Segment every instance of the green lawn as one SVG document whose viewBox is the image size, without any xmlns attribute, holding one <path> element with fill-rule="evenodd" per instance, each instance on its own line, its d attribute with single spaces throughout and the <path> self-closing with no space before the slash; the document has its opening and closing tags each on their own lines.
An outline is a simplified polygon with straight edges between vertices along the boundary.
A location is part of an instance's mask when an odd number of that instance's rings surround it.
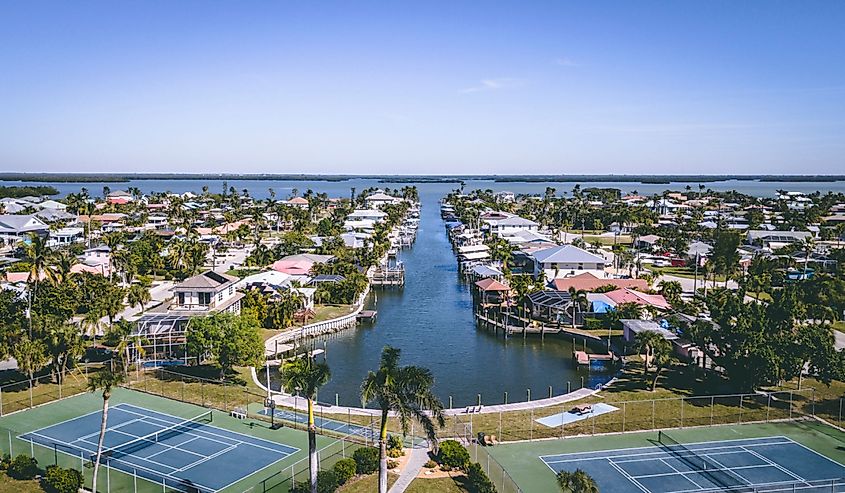
<svg viewBox="0 0 845 493">
<path fill-rule="evenodd" d="M 315 305 L 315 317 L 308 320 L 308 324 L 312 324 L 318 322 L 336 318 L 350 314 L 354 308 L 350 305 Z"/>
<path fill-rule="evenodd" d="M 693 268 L 687 267 L 656 267 L 652 265 L 644 266 L 656 274 L 663 275 L 667 275 L 684 278 L 693 279 L 695 278 L 695 272 Z M 716 275 L 716 283 L 725 283 L 725 277 L 722 275 Z M 699 281 L 703 283 L 703 276 L 700 270 L 698 276 Z M 712 284 L 712 276 L 708 276 L 707 281 Z"/>
<path fill-rule="evenodd" d="M 406 490 L 407 493 L 467 493 L 472 491 L 468 486 L 465 476 L 457 476 L 453 478 L 418 478 L 413 481 Z"/>
<path fill-rule="evenodd" d="M 371 493 L 374 491 L 378 491 L 378 474 L 377 473 L 351 479 L 350 482 L 337 489 L 337 493 Z M 388 488 L 391 487 L 398 477 L 397 475 L 390 472 L 388 472 Z"/>
<path fill-rule="evenodd" d="M 43 490 L 37 480 L 24 481 L 20 481 L 9 478 L 5 473 L 0 473 L 0 493 L 43 493 Z"/>
</svg>

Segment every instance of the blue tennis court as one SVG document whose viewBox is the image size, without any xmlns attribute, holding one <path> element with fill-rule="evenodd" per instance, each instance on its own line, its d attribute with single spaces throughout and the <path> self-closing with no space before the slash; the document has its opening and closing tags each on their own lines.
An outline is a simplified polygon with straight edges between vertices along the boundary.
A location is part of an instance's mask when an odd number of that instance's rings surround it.
<svg viewBox="0 0 845 493">
<path fill-rule="evenodd" d="M 368 427 L 315 416 L 314 421 L 317 428 L 323 430 L 327 430 L 346 435 L 356 435 L 364 437 L 370 440 L 378 440 L 378 431 Z M 307 425 L 308 420 L 307 414 L 302 412 L 298 413 L 284 409 L 274 409 L 273 414 L 275 418 L 299 424 Z M 271 411 L 266 408 L 258 411 L 258 415 L 269 416 Z"/>
<path fill-rule="evenodd" d="M 845 477 L 845 466 L 826 457 L 786 437 L 776 437 L 681 444 L 662 434 L 659 446 L 545 456 L 539 458 L 553 471 L 582 469 L 595 479 L 602 493 L 641 491 L 648 493 L 670 493 L 716 491 L 752 492 L 757 491 L 783 491 L 779 487 L 793 485 L 799 492 L 845 492 L 845 481 L 833 487 L 834 482 Z"/>
<path fill-rule="evenodd" d="M 108 426 L 105 436 L 101 464 L 182 491 L 215 492 L 276 463 L 297 452 L 297 448 L 223 429 L 211 425 L 211 412 L 190 420 L 122 403 L 109 409 Z M 96 453 L 102 412 L 94 412 L 22 435 L 20 439 L 38 444 L 75 457 L 86 462 L 92 461 Z"/>
</svg>

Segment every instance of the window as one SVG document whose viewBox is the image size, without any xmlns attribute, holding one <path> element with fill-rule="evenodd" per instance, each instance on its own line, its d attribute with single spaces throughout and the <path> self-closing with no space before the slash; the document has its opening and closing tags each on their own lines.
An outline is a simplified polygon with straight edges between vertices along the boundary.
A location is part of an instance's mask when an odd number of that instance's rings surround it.
<svg viewBox="0 0 845 493">
<path fill-rule="evenodd" d="M 217 299 L 218 301 L 219 302 L 223 300 L 223 292 L 221 291 L 222 292 L 218 293 Z"/>
<path fill-rule="evenodd" d="M 234 286 L 230 286 L 228 290 L 228 294 L 231 296 L 232 295 L 234 290 Z"/>
<path fill-rule="evenodd" d="M 209 305 L 211 302 L 211 293 L 207 293 L 202 292 L 198 293 L 199 303 L 201 305 Z"/>
<path fill-rule="evenodd" d="M 183 292 L 178 292 L 178 304 L 183 305 L 185 304 L 185 293 Z"/>
</svg>

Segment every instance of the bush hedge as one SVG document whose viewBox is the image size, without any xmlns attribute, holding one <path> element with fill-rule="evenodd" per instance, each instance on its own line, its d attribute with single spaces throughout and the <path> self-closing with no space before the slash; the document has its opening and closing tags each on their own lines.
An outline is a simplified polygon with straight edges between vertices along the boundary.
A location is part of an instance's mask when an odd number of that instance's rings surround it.
<svg viewBox="0 0 845 493">
<path fill-rule="evenodd" d="M 353 458 L 356 464 L 356 472 L 363 475 L 372 473 L 378 470 L 379 466 L 379 449 L 372 447 L 364 447 L 356 450 L 353 454 Z"/>
<path fill-rule="evenodd" d="M 465 468 L 470 461 L 470 456 L 466 448 L 461 444 L 454 440 L 446 440 L 440 443 L 438 456 L 441 464 L 454 468 Z"/>
<path fill-rule="evenodd" d="M 30 480 L 35 478 L 40 472 L 37 464 L 37 460 L 26 455 L 21 454 L 12 459 L 7 470 L 9 476 L 15 479 L 22 480 Z"/>
<path fill-rule="evenodd" d="M 66 469 L 53 465 L 47 467 L 43 482 L 44 489 L 49 493 L 77 493 L 82 486 L 83 478 L 79 471 L 72 469 Z"/>
<path fill-rule="evenodd" d="M 344 458 L 335 463 L 332 469 L 335 474 L 339 485 L 343 485 L 348 481 L 355 476 L 357 468 L 356 462 L 350 458 Z"/>
</svg>

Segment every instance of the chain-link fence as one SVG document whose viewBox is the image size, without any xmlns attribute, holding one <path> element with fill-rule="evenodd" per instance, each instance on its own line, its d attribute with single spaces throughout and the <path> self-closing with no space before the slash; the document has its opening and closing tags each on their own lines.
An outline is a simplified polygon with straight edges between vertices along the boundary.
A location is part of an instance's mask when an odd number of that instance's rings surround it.
<svg viewBox="0 0 845 493">
<path fill-rule="evenodd" d="M 815 390 L 807 389 L 799 391 L 635 400 L 617 402 L 605 400 L 593 402 L 589 408 L 575 409 L 576 403 L 566 403 L 528 409 L 490 413 L 462 413 L 449 417 L 449 423 L 441 435 L 471 440 L 480 432 L 498 441 L 524 441 L 575 436 L 677 428 L 765 422 L 794 419 L 815 415 Z M 585 405 L 580 400 L 578 406 Z"/>
<path fill-rule="evenodd" d="M 103 365 L 98 364 L 94 365 L 84 365 L 66 372 L 62 375 L 48 373 L 29 379 L 25 379 L 0 385 L 0 416 L 6 415 L 87 391 L 89 374 L 101 370 Z"/>
<path fill-rule="evenodd" d="M 493 457 L 489 453 L 485 447 L 481 446 L 477 442 L 471 444 L 468 448 L 472 462 L 478 462 L 496 488 L 497 493 L 522 493 L 522 491 L 501 464 Z"/>
</svg>

